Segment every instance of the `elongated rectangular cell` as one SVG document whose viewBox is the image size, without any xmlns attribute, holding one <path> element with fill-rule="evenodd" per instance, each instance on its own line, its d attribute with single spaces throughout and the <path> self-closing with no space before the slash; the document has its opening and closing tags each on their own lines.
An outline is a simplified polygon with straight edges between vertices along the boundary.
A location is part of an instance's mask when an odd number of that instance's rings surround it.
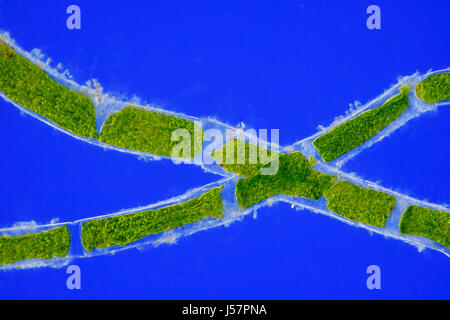
<svg viewBox="0 0 450 320">
<path fill-rule="evenodd" d="M 110 115 L 105 122 L 101 130 L 100 137 L 100 141 L 123 148 L 145 152 L 170 157 L 176 145 L 183 142 L 183 139 L 189 139 L 190 151 L 186 148 L 180 152 L 180 158 L 188 158 L 195 157 L 201 150 L 201 146 L 203 138 L 203 132 L 200 127 L 192 121 L 166 114 L 151 111 L 135 107 L 127 106 L 119 112 Z M 180 128 L 188 136 L 172 141 L 172 133 Z"/>
<path fill-rule="evenodd" d="M 450 73 L 437 73 L 439 74 L 434 74 L 428 77 L 424 80 L 417 84 L 415 91 L 418 97 L 422 100 L 428 103 L 434 103 L 450 99 Z"/>
<path fill-rule="evenodd" d="M 260 173 L 261 168 L 269 164 L 269 161 L 276 152 L 247 142 L 243 140 L 235 138 L 219 149 L 212 153 L 213 156 L 226 171 L 232 172 L 242 176 L 249 177 Z M 267 154 L 267 159 L 262 159 L 261 153 Z"/>
<path fill-rule="evenodd" d="M 331 211 L 350 220 L 378 227 L 384 227 L 388 218 L 396 203 L 396 199 L 394 196 L 375 190 L 357 186 L 347 181 L 339 181 L 330 188 L 324 192 L 324 197 L 328 200 L 327 207 Z"/>
<path fill-rule="evenodd" d="M 56 257 L 66 257 L 70 247 L 70 233 L 67 226 L 66 225 L 43 232 L 18 236 L 0 236 L 0 265 L 9 264 L 27 259 L 41 258 L 39 259 L 50 259 Z"/>
<path fill-rule="evenodd" d="M 415 206 L 409 206 L 403 214 L 400 223 L 400 233 L 426 237 L 439 243 L 450 249 L 450 212 L 436 210 Z"/>
<path fill-rule="evenodd" d="M 313 144 L 316 148 L 324 161 L 331 161 L 354 149 L 362 144 L 378 133 L 401 115 L 409 106 L 408 96 L 409 88 L 405 86 L 400 89 L 401 93 L 393 97 L 388 100 L 382 105 L 372 110 L 366 111 L 354 118 L 342 124 L 314 140 Z"/>
<path fill-rule="evenodd" d="M 259 202 L 280 194 L 303 197 L 317 200 L 322 196 L 323 192 L 335 179 L 335 177 L 321 173 L 311 168 L 311 164 L 306 159 L 300 152 L 295 152 L 290 154 L 280 154 L 279 159 L 279 168 L 275 175 L 263 175 L 259 174 L 243 179 L 238 180 L 236 188 L 236 196 L 239 203 L 242 208 L 248 208 Z"/>
<path fill-rule="evenodd" d="M 91 251 L 95 248 L 103 248 L 118 245 L 122 246 L 131 243 L 149 235 L 157 234 L 162 232 L 180 227 L 203 219 L 209 217 L 218 218 L 222 218 L 222 206 L 221 191 L 222 187 L 216 187 L 206 192 L 200 196 L 183 203 L 157 209 L 141 212 L 88 221 L 83 224 L 81 233 L 82 243 L 86 250 Z"/>
<path fill-rule="evenodd" d="M 6 44 L 0 40 L 0 90 L 12 100 L 26 108 L 40 115 L 61 127 L 77 135 L 85 137 L 98 138 L 98 133 L 95 128 L 95 108 L 93 103 L 89 97 L 68 88 L 56 82 L 46 73 L 41 68 L 17 53 Z"/>
</svg>

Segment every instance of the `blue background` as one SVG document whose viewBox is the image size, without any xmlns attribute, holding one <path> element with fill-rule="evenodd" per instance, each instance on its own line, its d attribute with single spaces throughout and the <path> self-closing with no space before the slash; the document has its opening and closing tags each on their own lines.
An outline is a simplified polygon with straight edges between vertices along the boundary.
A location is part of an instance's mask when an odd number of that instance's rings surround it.
<svg viewBox="0 0 450 320">
<path fill-rule="evenodd" d="M 234 126 L 242 120 L 253 128 L 280 128 L 280 144 L 288 145 L 314 133 L 319 124 L 327 124 L 347 110 L 349 103 L 358 100 L 364 103 L 380 94 L 401 76 L 449 66 L 450 3 L 445 1 L 193 1 L 0 1 L 0 25 L 25 49 L 39 48 L 57 63 L 61 62 L 79 83 L 97 77 L 107 92 L 139 97 L 168 109 L 196 116 L 213 116 Z M 298 212 L 281 203 L 259 210 L 257 220 L 249 217 L 230 226 L 201 232 L 180 240 L 178 244 L 73 261 L 82 269 L 82 290 L 67 290 L 65 269 L 14 270 L 0 273 L 0 298 L 162 298 L 205 298 L 210 299 L 263 298 L 267 299 L 334 298 L 450 298 L 449 258 L 440 253 L 429 250 L 419 253 L 415 247 L 352 227 L 332 219 L 306 211 Z M 135 157 L 87 145 L 57 131 L 29 116 L 24 116 L 12 106 L 0 100 L 2 155 L 0 159 L 1 226 L 32 219 L 42 224 L 56 217 L 68 221 L 160 201 L 220 178 L 192 166 L 175 166 L 169 161 L 145 162 Z M 438 203 L 450 202 L 448 155 L 450 108 L 444 108 L 412 121 L 392 136 L 351 160 L 344 169 L 412 196 Z M 369 291 L 366 287 L 366 267 L 372 264 L 380 265 L 382 275 L 382 290 Z M 66 28 L 66 7 L 75 3 L 81 7 L 82 30 L 71 31 Z M 382 30 L 366 29 L 366 9 L 371 3 L 381 6 Z"/>
</svg>

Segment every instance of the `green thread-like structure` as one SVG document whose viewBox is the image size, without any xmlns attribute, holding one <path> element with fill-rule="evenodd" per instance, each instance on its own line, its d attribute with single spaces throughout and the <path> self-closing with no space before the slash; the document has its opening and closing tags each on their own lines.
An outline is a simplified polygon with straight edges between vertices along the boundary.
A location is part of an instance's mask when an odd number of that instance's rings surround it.
<svg viewBox="0 0 450 320">
<path fill-rule="evenodd" d="M 120 111 L 109 116 L 105 122 L 99 135 L 96 129 L 95 107 L 91 99 L 83 94 L 59 84 L 37 65 L 22 56 L 0 39 L 0 90 L 13 101 L 76 135 L 98 139 L 103 142 L 123 148 L 171 157 L 174 149 L 181 141 L 172 141 L 174 131 L 182 128 L 188 135 L 191 152 L 187 155 L 184 151 L 179 157 L 190 158 L 197 156 L 201 150 L 204 133 L 196 123 L 182 118 L 129 105 Z M 234 138 L 233 162 L 228 160 L 226 146 L 212 153 L 224 170 L 246 177 L 238 180 L 235 191 L 236 198 L 241 208 L 248 208 L 271 197 L 281 194 L 318 200 L 323 196 L 328 200 L 327 205 L 329 210 L 350 220 L 384 228 L 397 199 L 389 194 L 355 185 L 347 181 L 335 182 L 336 177 L 313 170 L 316 160 L 311 157 L 309 163 L 301 152 L 282 154 Z M 96 248 L 126 245 L 150 235 L 157 234 L 211 217 L 215 219 L 222 217 L 223 205 L 220 186 L 212 189 L 198 197 L 185 202 L 157 209 L 83 222 L 81 233 L 82 244 L 88 252 Z M 377 108 L 365 112 L 313 140 L 313 144 L 325 162 L 336 159 L 367 141 L 399 117 L 409 106 L 409 85 L 401 88 L 399 93 Z M 70 249 L 71 237 L 67 224 L 57 228 L 42 232 L 20 236 L 0 236 L 0 266 L 28 259 L 50 259 L 56 257 L 66 257 Z M 410 205 L 403 214 L 400 223 L 400 233 L 426 237 L 450 248 L 450 213 Z M 429 104 L 450 99 L 450 72 L 434 74 L 417 84 L 415 90 L 418 97 Z M 278 161 L 278 170 L 271 175 L 261 175 L 261 169 L 273 165 L 273 161 Z M 239 158 L 238 144 L 244 146 L 244 163 L 237 163 Z M 250 161 L 250 150 L 256 151 L 256 157 Z M 267 155 L 266 159 L 260 159 L 261 150 Z"/>
<path fill-rule="evenodd" d="M 388 100 L 382 105 L 372 110 L 366 111 L 354 118 L 342 124 L 328 132 L 320 136 L 312 142 L 325 162 L 331 161 L 354 149 L 362 144 L 378 133 L 401 115 L 409 106 L 408 94 L 410 88 L 406 86 L 401 88 L 401 93 Z"/>
<path fill-rule="evenodd" d="M 310 164 L 300 152 L 296 152 L 288 154 L 280 154 L 278 171 L 273 175 L 265 175 L 257 174 L 247 178 L 238 180 L 235 191 L 238 202 L 242 208 L 248 208 L 259 202 L 276 195 L 283 194 L 293 196 L 299 196 L 316 200 L 320 198 L 325 190 L 335 179 L 335 177 L 321 173 L 311 168 Z"/>
<path fill-rule="evenodd" d="M 70 248 L 70 233 L 66 224 L 63 226 L 43 232 L 18 236 L 0 236 L 0 265 L 11 264 L 22 260 L 39 258 L 42 259 L 50 259 L 56 257 L 66 257 Z"/>
<path fill-rule="evenodd" d="M 428 103 L 434 103 L 450 99 L 450 73 L 438 73 L 430 76 L 425 79 L 416 85 L 416 89 L 415 90 L 418 97 L 422 100 Z"/>
<path fill-rule="evenodd" d="M 249 177 L 258 174 L 264 166 L 268 165 L 272 156 L 276 156 L 277 152 L 247 142 L 237 138 L 236 138 L 212 153 L 213 157 L 218 161 L 220 166 L 227 171 L 246 177 Z M 233 158 L 228 160 L 227 154 L 227 147 L 233 151 Z M 240 152 L 244 152 L 244 154 L 239 156 L 244 159 L 243 163 L 238 163 L 239 158 L 238 156 Z M 267 159 L 261 159 L 260 153 L 267 155 Z M 229 147 L 230 143 L 233 143 L 233 148 Z M 253 153 L 251 158 L 249 155 Z M 220 156 L 222 156 L 220 160 Z"/>
<path fill-rule="evenodd" d="M 61 127 L 75 134 L 83 137 L 98 138 L 98 133 L 95 127 L 95 108 L 92 100 L 88 97 L 80 93 L 70 89 L 58 83 L 53 79 L 39 67 L 16 52 L 5 43 L 0 40 L 0 90 L 12 100 L 26 108 L 40 115 Z"/>
<path fill-rule="evenodd" d="M 91 251 L 95 248 L 103 248 L 117 245 L 122 246 L 131 243 L 149 235 L 157 234 L 162 232 L 180 227 L 209 217 L 216 218 L 221 218 L 223 207 L 221 195 L 222 186 L 213 188 L 198 197 L 182 203 L 161 208 L 142 212 L 127 214 L 106 218 L 87 221 L 82 225 L 81 236 L 83 246 L 86 250 Z"/>
<path fill-rule="evenodd" d="M 394 196 L 375 190 L 357 186 L 347 181 L 339 181 L 330 188 L 324 192 L 324 197 L 328 200 L 327 207 L 331 211 L 350 220 L 378 227 L 385 227 L 386 222 L 391 212 L 395 208 L 396 199 Z"/>
<path fill-rule="evenodd" d="M 441 244 L 450 249 L 450 212 L 436 210 L 415 206 L 409 206 L 403 214 L 400 223 L 400 232 L 404 234 L 422 236 L 433 240 Z"/>
<path fill-rule="evenodd" d="M 140 151 L 170 157 L 175 146 L 183 141 L 172 141 L 172 135 L 175 130 L 184 128 L 189 135 L 191 149 L 190 154 L 186 154 L 183 149 L 180 158 L 193 158 L 201 152 L 203 137 L 203 132 L 199 126 L 192 121 L 170 115 L 147 110 L 130 106 L 128 106 L 120 111 L 109 116 L 103 125 L 100 135 L 100 141 L 106 143 L 127 149 Z"/>
</svg>

